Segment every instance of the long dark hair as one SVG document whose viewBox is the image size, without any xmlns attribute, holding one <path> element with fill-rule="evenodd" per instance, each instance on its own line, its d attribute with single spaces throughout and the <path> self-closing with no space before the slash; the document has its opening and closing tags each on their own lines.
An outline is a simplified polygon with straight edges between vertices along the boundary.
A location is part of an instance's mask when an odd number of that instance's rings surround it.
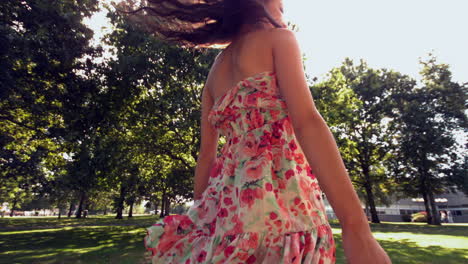
<svg viewBox="0 0 468 264">
<path fill-rule="evenodd" d="M 181 46 L 195 48 L 205 48 L 217 44 L 228 44 L 240 31 L 241 27 L 245 24 L 255 24 L 259 22 L 268 22 L 277 27 L 282 27 L 271 15 L 265 7 L 265 2 L 271 0 L 141 0 L 141 6 L 134 10 L 136 0 L 125 0 L 115 7 L 117 11 L 129 15 L 128 18 L 140 27 L 161 39 Z"/>
</svg>

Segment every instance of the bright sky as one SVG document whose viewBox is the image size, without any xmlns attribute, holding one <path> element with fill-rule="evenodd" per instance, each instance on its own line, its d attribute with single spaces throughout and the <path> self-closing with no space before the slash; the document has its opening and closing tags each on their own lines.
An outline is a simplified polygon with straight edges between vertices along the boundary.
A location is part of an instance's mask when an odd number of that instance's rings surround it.
<svg viewBox="0 0 468 264">
<path fill-rule="evenodd" d="M 296 35 L 307 58 L 306 65 L 307 74 L 321 78 L 334 66 L 339 66 L 345 57 L 351 57 L 357 64 L 362 57 L 372 68 L 389 68 L 419 79 L 420 66 L 418 62 L 419 57 L 427 58 L 427 53 L 431 51 L 437 56 L 439 63 L 449 64 L 455 81 L 461 82 L 468 82 L 468 17 L 468 0 L 386 0 L 330 0 L 324 1 L 284 0 L 285 19 L 295 24 L 300 28 Z M 101 27 L 109 27 L 104 14 L 99 12 L 86 22 L 96 33 L 95 37 L 98 42 L 103 34 Z"/>
<path fill-rule="evenodd" d="M 385 1 L 373 0 L 336 0 L 318 1 L 284 0 L 286 19 L 299 26 L 298 38 L 302 48 L 308 59 L 306 63 L 307 71 L 313 76 L 319 77 L 333 67 L 341 64 L 345 57 L 350 57 L 357 63 L 361 57 L 367 61 L 370 67 L 394 69 L 419 79 L 420 66 L 417 59 L 424 56 L 433 49 L 440 62 L 450 64 L 454 80 L 462 82 L 468 81 L 468 17 L 466 13 L 468 9 L 468 0 L 389 0 Z"/>
</svg>

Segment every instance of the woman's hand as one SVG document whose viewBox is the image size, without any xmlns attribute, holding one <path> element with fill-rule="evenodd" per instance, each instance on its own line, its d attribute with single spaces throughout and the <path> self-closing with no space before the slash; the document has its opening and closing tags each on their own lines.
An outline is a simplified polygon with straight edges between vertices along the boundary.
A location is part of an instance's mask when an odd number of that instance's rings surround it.
<svg viewBox="0 0 468 264">
<path fill-rule="evenodd" d="M 387 254 L 370 232 L 357 232 L 350 229 L 348 233 L 344 228 L 342 234 L 344 252 L 346 258 L 347 264 L 392 264 L 391 260 Z"/>
</svg>

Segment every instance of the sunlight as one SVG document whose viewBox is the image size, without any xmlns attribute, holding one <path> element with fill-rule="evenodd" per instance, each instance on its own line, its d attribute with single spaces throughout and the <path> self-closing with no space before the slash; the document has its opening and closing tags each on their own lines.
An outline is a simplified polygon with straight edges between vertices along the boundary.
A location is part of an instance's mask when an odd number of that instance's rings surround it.
<svg viewBox="0 0 468 264">
<path fill-rule="evenodd" d="M 418 57 L 425 57 L 432 49 L 442 63 L 450 64 L 454 81 L 460 81 L 465 77 L 468 66 L 468 51 L 465 47 L 468 42 L 468 35 L 461 33 L 465 31 L 464 26 L 468 24 L 468 16 L 464 15 L 464 10 L 468 10 L 468 2 L 460 0 L 447 2 L 430 0 L 429 1 L 417 0 L 410 1 L 398 0 L 383 3 L 370 0 L 359 0 L 347 1 L 341 0 L 319 1 L 310 1 L 284 0 L 285 20 L 298 26 L 297 38 L 307 58 L 305 64 L 307 73 L 320 79 L 333 67 L 340 65 L 347 56 L 357 61 L 361 58 L 367 61 L 370 67 L 396 69 L 415 78 L 419 77 L 419 70 Z M 95 31 L 94 42 L 98 43 L 110 28 L 105 12 L 101 11 L 84 22 Z M 100 5 L 112 2 L 109 0 L 103 0 Z M 123 0 L 112 0 L 117 3 Z M 436 19 L 427 19 L 431 17 Z"/>
</svg>

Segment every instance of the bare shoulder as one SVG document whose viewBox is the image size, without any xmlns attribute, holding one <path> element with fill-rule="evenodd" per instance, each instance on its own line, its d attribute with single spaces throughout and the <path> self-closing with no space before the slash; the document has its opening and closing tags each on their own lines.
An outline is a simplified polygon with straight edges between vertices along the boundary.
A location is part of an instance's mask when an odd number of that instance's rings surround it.
<svg viewBox="0 0 468 264">
<path fill-rule="evenodd" d="M 268 37 L 270 41 L 274 44 L 282 45 L 283 44 L 293 42 L 297 42 L 295 32 L 287 28 L 273 28 L 268 30 Z"/>
<path fill-rule="evenodd" d="M 275 37 L 288 37 L 295 36 L 295 32 L 291 30 L 288 28 L 271 28 L 266 31 L 272 36 Z"/>
<path fill-rule="evenodd" d="M 273 47 L 274 44 L 278 46 L 279 45 L 283 45 L 293 42 L 297 42 L 295 32 L 287 28 L 270 28 L 268 29 L 259 30 L 251 34 L 251 39 L 258 43 L 259 42 L 263 44 L 261 46 L 265 47 L 268 46 Z"/>
</svg>

